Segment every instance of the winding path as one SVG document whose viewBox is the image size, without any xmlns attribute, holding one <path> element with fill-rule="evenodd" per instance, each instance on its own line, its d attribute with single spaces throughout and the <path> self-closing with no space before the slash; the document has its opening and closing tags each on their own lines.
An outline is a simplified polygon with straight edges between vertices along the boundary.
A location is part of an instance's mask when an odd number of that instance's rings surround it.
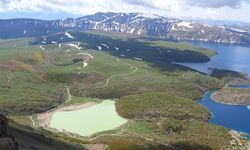
<svg viewBox="0 0 250 150">
<path fill-rule="evenodd" d="M 125 131 L 127 129 L 124 129 L 120 131 L 120 132 L 112 134 L 104 134 L 96 136 L 90 139 L 84 139 L 76 137 L 75 136 L 70 134 L 71 133 L 64 132 L 66 135 L 72 138 L 77 138 L 75 139 L 81 140 L 86 142 L 90 142 L 102 137 L 109 136 L 123 137 L 127 137 L 130 136 L 125 133 L 127 132 L 129 134 L 133 135 L 131 136 L 136 136 L 141 138 L 145 140 L 145 141 L 149 141 L 151 142 L 153 141 L 157 143 L 158 144 L 173 148 L 177 150 L 183 150 L 183 149 L 173 146 L 172 145 L 163 143 L 147 137 L 136 133 Z"/>
<path fill-rule="evenodd" d="M 72 100 L 72 96 L 71 96 L 69 87 L 65 86 L 66 88 L 66 92 L 67 90 L 68 97 L 67 101 L 66 101 L 58 106 L 45 112 L 32 115 L 29 117 L 32 123 L 32 126 L 35 127 L 36 127 L 35 120 L 34 122 L 33 116 L 35 115 L 39 115 L 48 113 L 52 113 L 54 111 L 58 109 L 64 105 L 68 103 Z"/>
<path fill-rule="evenodd" d="M 131 72 L 127 73 L 117 74 L 113 75 L 107 79 L 106 78 L 106 83 L 102 86 L 98 88 L 106 88 L 104 87 L 108 86 L 109 83 L 111 79 L 115 78 L 114 77 L 127 75 L 132 74 L 138 71 L 140 69 L 128 63 L 124 63 L 127 64 L 130 68 L 131 69 L 135 69 Z M 117 58 L 115 59 L 119 62 L 121 62 L 119 58 Z"/>
<path fill-rule="evenodd" d="M 35 122 L 32 117 L 34 116 L 31 116 L 29 117 L 32 122 L 33 127 L 37 126 L 35 124 Z"/>
</svg>

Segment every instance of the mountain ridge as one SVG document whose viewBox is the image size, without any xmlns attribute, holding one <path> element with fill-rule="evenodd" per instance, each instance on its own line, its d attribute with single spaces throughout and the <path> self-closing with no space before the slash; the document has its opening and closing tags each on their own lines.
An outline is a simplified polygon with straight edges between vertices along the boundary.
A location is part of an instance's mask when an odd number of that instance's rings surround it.
<svg viewBox="0 0 250 150">
<path fill-rule="evenodd" d="M 175 40 L 179 41 L 183 40 L 192 41 L 205 41 L 221 43 L 229 43 L 244 44 L 250 42 L 250 34 L 249 30 L 245 30 L 241 28 L 224 25 L 211 25 L 197 22 L 193 21 L 184 21 L 180 19 L 169 18 L 153 14 L 135 13 L 116 13 L 110 12 L 104 13 L 100 12 L 93 15 L 89 15 L 77 18 L 69 18 L 54 20 L 28 19 L 23 18 L 15 19 L 0 19 L 0 38 L 6 39 L 10 38 L 29 37 L 33 37 L 44 36 L 48 35 L 52 33 L 64 32 L 70 30 L 95 30 L 106 31 L 121 32 L 131 34 L 136 34 L 142 36 L 147 36 L 160 38 L 168 40 Z"/>
</svg>

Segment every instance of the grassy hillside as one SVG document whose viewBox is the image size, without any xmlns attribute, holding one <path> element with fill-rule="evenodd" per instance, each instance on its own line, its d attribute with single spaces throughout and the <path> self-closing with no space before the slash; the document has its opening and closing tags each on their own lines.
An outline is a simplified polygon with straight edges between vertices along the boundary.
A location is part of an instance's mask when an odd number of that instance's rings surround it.
<svg viewBox="0 0 250 150">
<path fill-rule="evenodd" d="M 114 37 L 108 37 L 97 33 L 69 32 L 78 39 L 69 39 L 70 43 L 76 44 L 80 43 L 81 50 L 65 44 L 67 38 L 57 43 L 65 43 L 60 46 L 57 44 L 35 45 L 29 43 L 33 41 L 38 44 L 40 39 L 24 39 L 1 41 L 0 50 L 1 54 L 0 61 L 0 79 L 2 84 L 0 86 L 0 103 L 2 107 L 0 110 L 1 113 L 12 115 L 19 114 L 21 115 L 32 114 L 45 111 L 54 107 L 65 101 L 66 95 L 65 86 L 69 86 L 73 95 L 80 97 L 103 98 L 117 98 L 128 95 L 149 92 L 165 92 L 171 94 L 193 99 L 197 99 L 201 97 L 204 91 L 222 86 L 223 82 L 212 77 L 201 74 L 180 66 L 172 64 L 173 59 L 183 60 L 182 57 L 187 57 L 183 52 L 188 48 L 188 58 L 196 59 L 197 54 L 208 57 L 212 52 L 208 50 L 185 44 L 159 41 L 148 41 L 145 39 L 138 39 L 131 37 L 125 37 L 121 35 Z M 77 53 L 88 53 L 95 58 L 89 60 L 87 68 L 82 68 L 83 64 L 82 56 Z M 56 34 L 46 38 L 46 42 L 50 44 L 50 40 L 56 40 L 65 34 Z M 103 44 L 109 45 L 109 49 L 102 46 L 102 50 L 98 52 L 97 47 Z M 136 60 L 137 57 L 143 60 Z M 162 51 L 168 55 L 162 54 Z M 73 60 L 80 60 L 79 62 Z"/>
<path fill-rule="evenodd" d="M 202 121 L 207 121 L 210 117 L 209 111 L 205 109 L 200 105 L 193 101 L 193 100 L 175 96 L 173 96 L 163 93 L 149 93 L 151 94 L 146 94 L 127 96 L 122 98 L 116 103 L 116 107 L 119 114 L 126 118 L 138 120 L 142 120 L 157 121 L 166 118 L 170 118 L 180 120 L 187 120 L 194 119 Z"/>
<path fill-rule="evenodd" d="M 223 86 L 224 82 L 215 78 L 178 65 L 172 64 L 173 61 L 186 62 L 207 62 L 211 56 L 215 53 L 206 49 L 196 47 L 185 43 L 177 43 L 153 40 L 146 38 L 142 38 L 110 34 L 94 32 L 82 32 L 68 31 L 74 38 L 66 38 L 64 33 L 55 34 L 45 37 L 34 39 L 22 39 L 6 41 L 1 41 L 0 48 L 0 83 L 0 113 L 3 113 L 22 123 L 30 124 L 29 116 L 37 113 L 44 112 L 61 104 L 68 98 L 65 86 L 68 87 L 72 96 L 72 101 L 66 105 L 77 104 L 88 102 L 100 102 L 104 99 L 114 99 L 121 98 L 116 104 L 117 110 L 121 115 L 130 119 L 124 136 L 137 139 L 132 142 L 123 138 L 117 139 L 112 137 L 98 138 L 96 142 L 105 143 L 111 146 L 111 149 L 130 149 L 134 146 L 139 149 L 156 149 L 160 148 L 167 149 L 174 147 L 163 145 L 167 142 L 182 148 L 199 146 L 207 148 L 219 149 L 220 144 L 224 145 L 228 144 L 229 136 L 226 129 L 206 123 L 210 116 L 207 110 L 200 106 L 194 101 L 202 96 L 205 91 Z M 34 143 L 39 146 L 39 141 L 45 141 L 44 145 L 40 146 L 45 149 L 52 149 L 58 147 L 67 150 L 68 146 L 64 146 L 57 142 L 48 134 L 43 130 L 38 132 L 19 125 L 13 124 L 10 128 L 21 143 L 27 144 L 25 138 L 29 139 Z M 145 141 L 145 137 L 149 137 L 153 139 L 151 142 Z M 125 147 L 118 148 L 122 141 Z M 49 139 L 41 135 L 49 136 Z M 67 137 L 64 139 L 71 139 L 71 137 Z M 215 129 L 209 133 L 210 129 Z M 192 139 L 187 138 L 192 135 Z"/>
<path fill-rule="evenodd" d="M 129 131 L 141 135 L 141 136 L 153 139 L 161 143 L 169 143 L 173 146 L 183 149 L 187 150 L 198 149 L 205 150 L 220 149 L 224 147 L 229 145 L 230 136 L 227 129 L 210 124 L 206 122 L 209 119 L 210 115 L 207 110 L 198 104 L 189 99 L 181 98 L 182 97 L 171 96 L 165 93 L 151 93 L 149 94 L 144 94 L 128 96 L 124 97 L 117 101 L 116 106 L 117 110 L 119 114 L 126 118 L 132 119 L 133 121 L 129 126 Z"/>
</svg>

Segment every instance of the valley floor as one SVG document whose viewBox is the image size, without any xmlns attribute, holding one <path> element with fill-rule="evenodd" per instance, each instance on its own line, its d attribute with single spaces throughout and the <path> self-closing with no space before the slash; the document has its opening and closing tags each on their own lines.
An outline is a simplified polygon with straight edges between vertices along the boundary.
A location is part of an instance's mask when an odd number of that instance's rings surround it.
<svg viewBox="0 0 250 150">
<path fill-rule="evenodd" d="M 77 144 L 88 144 L 87 148 L 104 148 L 108 146 L 111 150 L 154 149 L 217 149 L 236 147 L 243 147 L 237 142 L 233 146 L 230 142 L 232 137 L 228 129 L 208 123 L 211 114 L 202 106 L 196 102 L 206 91 L 223 87 L 224 81 L 172 63 L 177 61 L 184 62 L 205 62 L 214 54 L 210 50 L 196 47 L 188 44 L 132 38 L 124 35 L 114 36 L 110 33 L 108 36 L 98 33 L 68 31 L 70 35 L 78 38 L 72 39 L 67 38 L 64 33 L 50 35 L 45 38 L 24 39 L 1 41 L 0 48 L 0 78 L 1 82 L 0 89 L 0 113 L 4 113 L 17 122 L 11 133 L 17 136 L 21 143 L 28 143 L 20 138 L 22 133 L 29 138 L 41 134 L 46 137 L 37 137 L 42 141 L 51 138 Z M 87 109 L 98 105 L 107 99 L 115 100 L 115 109 L 120 116 L 129 120 L 128 122 L 119 127 L 112 130 L 100 132 L 88 137 L 81 136 L 76 133 L 62 132 L 48 128 L 53 114 L 60 112 L 68 112 Z M 33 128 L 27 127 L 22 125 L 29 125 Z M 28 128 L 24 132 L 21 128 Z M 33 135 L 33 130 L 37 134 Z"/>
</svg>

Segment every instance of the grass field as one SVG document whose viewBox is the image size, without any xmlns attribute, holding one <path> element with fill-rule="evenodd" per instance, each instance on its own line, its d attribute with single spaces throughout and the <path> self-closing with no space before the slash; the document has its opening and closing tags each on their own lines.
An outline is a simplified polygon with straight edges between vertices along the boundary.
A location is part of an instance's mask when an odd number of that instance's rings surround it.
<svg viewBox="0 0 250 150">
<path fill-rule="evenodd" d="M 21 39 L 5 41 L 1 41 L 0 48 L 0 113 L 3 113 L 22 123 L 31 124 L 31 121 L 27 118 L 31 115 L 47 111 L 65 102 L 68 97 L 65 85 L 69 87 L 72 98 L 68 105 L 76 105 L 89 102 L 101 102 L 105 99 L 117 99 L 117 110 L 121 115 L 130 119 L 125 135 L 132 139 L 108 137 L 100 137 L 92 142 L 97 142 L 105 143 L 111 146 L 111 149 L 128 149 L 134 146 L 139 149 L 173 149 L 162 144 L 169 143 L 178 147 L 189 147 L 200 146 L 206 149 L 220 149 L 219 144 L 225 145 L 228 144 L 229 138 L 228 131 L 223 128 L 211 125 L 205 122 L 211 117 L 207 110 L 197 104 L 196 100 L 202 97 L 205 91 L 222 87 L 225 82 L 215 78 L 178 65 L 173 64 L 170 62 L 205 62 L 209 60 L 209 57 L 215 54 L 213 51 L 197 47 L 184 43 L 176 43 L 129 36 L 118 34 L 110 34 L 94 32 L 80 32 L 70 31 L 69 33 L 76 38 L 72 39 L 65 38 L 61 40 L 64 33 L 49 35 L 46 39 L 44 45 L 44 37 L 35 39 Z M 53 133 L 57 137 L 74 142 L 74 139 L 65 135 L 61 136 L 60 133 Z M 140 136 L 151 137 L 152 141 L 147 141 Z M 27 134 L 18 130 L 23 127 L 18 127 L 14 130 L 21 134 Z M 91 55 L 91 58 L 86 59 L 86 54 Z M 83 62 L 87 63 L 87 66 L 83 67 Z M 84 57 L 78 53 L 85 53 Z M 118 148 L 123 143 L 124 147 Z M 189 136 L 194 137 L 189 140 Z M 159 140 L 161 143 L 154 142 Z M 169 123 L 166 119 L 170 119 Z"/>
</svg>

